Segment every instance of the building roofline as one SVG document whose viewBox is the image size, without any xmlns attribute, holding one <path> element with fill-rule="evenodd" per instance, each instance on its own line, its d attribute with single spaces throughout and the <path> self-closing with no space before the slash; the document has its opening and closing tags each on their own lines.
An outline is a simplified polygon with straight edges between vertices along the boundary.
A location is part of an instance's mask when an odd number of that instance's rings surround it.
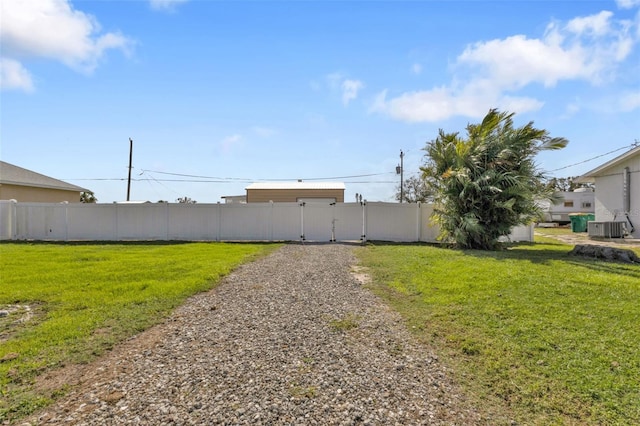
<svg viewBox="0 0 640 426">
<path fill-rule="evenodd" d="M 345 190 L 347 186 L 342 182 L 257 182 L 249 185 L 244 189 L 249 190 L 291 190 L 312 189 Z"/>
<path fill-rule="evenodd" d="M 582 175 L 575 179 L 575 183 L 584 183 L 593 182 L 597 176 L 601 175 L 609 169 L 628 159 L 640 154 L 640 146 L 636 146 L 630 150 L 612 159 Z"/>
<path fill-rule="evenodd" d="M 35 172 L 3 161 L 0 161 L 0 184 L 40 188 L 82 192 L 90 190 Z"/>
</svg>

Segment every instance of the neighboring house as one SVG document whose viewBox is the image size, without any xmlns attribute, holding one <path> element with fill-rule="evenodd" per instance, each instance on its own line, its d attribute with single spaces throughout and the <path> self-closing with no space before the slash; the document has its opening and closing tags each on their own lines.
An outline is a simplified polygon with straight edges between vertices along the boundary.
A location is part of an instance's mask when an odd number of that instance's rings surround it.
<svg viewBox="0 0 640 426">
<path fill-rule="evenodd" d="M 541 202 L 541 206 L 545 212 L 544 222 L 553 222 L 566 223 L 570 222 L 570 214 L 581 213 L 595 213 L 595 194 L 591 188 L 579 188 L 573 191 L 556 192 L 555 195 L 562 199 L 558 204 L 553 204 L 549 202 Z"/>
<path fill-rule="evenodd" d="M 595 182 L 595 210 L 596 222 L 624 222 L 627 230 L 633 238 L 640 238 L 640 145 L 586 173 L 574 181 L 578 183 Z"/>
<path fill-rule="evenodd" d="M 246 203 L 267 202 L 326 202 L 330 203 L 335 202 L 344 202 L 344 198 L 345 184 L 341 182 L 274 182 L 254 183 L 246 187 Z"/>
<path fill-rule="evenodd" d="M 246 195 L 236 195 L 232 196 L 222 196 L 221 198 L 224 200 L 225 204 L 242 204 L 246 203 Z"/>
<path fill-rule="evenodd" d="M 38 202 L 55 203 L 67 201 L 68 202 L 80 202 L 80 193 L 88 190 L 23 168 L 22 168 L 0 160 L 0 200 L 9 200 L 13 199 L 22 202 Z"/>
</svg>

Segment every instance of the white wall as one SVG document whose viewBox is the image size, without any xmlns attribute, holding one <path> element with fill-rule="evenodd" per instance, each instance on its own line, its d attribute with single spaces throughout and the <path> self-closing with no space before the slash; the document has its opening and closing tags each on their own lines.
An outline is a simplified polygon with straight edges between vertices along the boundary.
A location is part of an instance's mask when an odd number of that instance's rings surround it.
<svg viewBox="0 0 640 426">
<path fill-rule="evenodd" d="M 404 242 L 436 242 L 440 230 L 429 221 L 433 208 L 430 204 L 366 203 L 307 204 L 289 203 L 217 204 L 171 204 L 167 203 L 123 204 L 59 204 L 0 202 L 0 239 L 68 241 L 81 240 L 91 241 L 166 240 L 233 241 L 292 241 L 304 239 L 308 241 L 343 241 L 378 240 Z M 531 226 L 515 229 L 511 237 L 511 241 L 533 241 Z"/>
<path fill-rule="evenodd" d="M 600 222 L 611 221 L 627 222 L 624 214 L 623 197 L 623 172 L 626 166 L 630 168 L 630 184 L 631 192 L 629 218 L 635 228 L 631 236 L 634 238 L 640 238 L 640 155 L 623 162 L 614 169 L 607 172 L 605 176 L 595 178 L 596 193 L 595 209 L 596 221 Z M 630 228 L 628 222 L 626 228 Z"/>
</svg>

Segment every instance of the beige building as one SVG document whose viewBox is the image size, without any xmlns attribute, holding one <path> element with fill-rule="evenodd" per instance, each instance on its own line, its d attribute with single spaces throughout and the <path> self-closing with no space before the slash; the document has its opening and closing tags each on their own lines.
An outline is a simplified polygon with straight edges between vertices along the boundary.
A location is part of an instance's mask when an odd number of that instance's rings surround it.
<svg viewBox="0 0 640 426">
<path fill-rule="evenodd" d="M 55 203 L 67 201 L 68 202 L 80 202 L 80 196 L 81 192 L 88 191 L 86 189 L 13 165 L 4 161 L 0 161 L 0 200 L 9 200 L 13 199 L 22 202 L 38 202 Z"/>
<path fill-rule="evenodd" d="M 299 182 L 272 182 L 254 183 L 246 187 L 246 203 L 252 203 L 267 202 L 271 201 L 276 202 L 336 202 L 343 203 L 344 199 L 345 184 L 341 182 Z"/>
</svg>

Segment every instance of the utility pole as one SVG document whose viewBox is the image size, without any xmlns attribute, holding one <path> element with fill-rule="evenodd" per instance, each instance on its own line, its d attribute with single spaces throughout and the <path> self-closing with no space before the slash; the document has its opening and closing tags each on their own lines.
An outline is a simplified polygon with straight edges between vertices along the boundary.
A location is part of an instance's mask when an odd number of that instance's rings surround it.
<svg viewBox="0 0 640 426">
<path fill-rule="evenodd" d="M 402 150 L 400 152 L 400 165 L 396 167 L 396 170 L 397 174 L 400 174 L 400 180 L 401 178 L 400 185 L 400 203 L 404 202 L 403 201 L 404 196 L 403 185 L 403 160 L 404 154 Z"/>
<path fill-rule="evenodd" d="M 131 179 L 132 159 L 133 142 L 131 138 L 129 138 L 130 143 L 129 164 L 128 178 L 127 193 L 126 201 L 130 201 L 130 193 Z"/>
</svg>

